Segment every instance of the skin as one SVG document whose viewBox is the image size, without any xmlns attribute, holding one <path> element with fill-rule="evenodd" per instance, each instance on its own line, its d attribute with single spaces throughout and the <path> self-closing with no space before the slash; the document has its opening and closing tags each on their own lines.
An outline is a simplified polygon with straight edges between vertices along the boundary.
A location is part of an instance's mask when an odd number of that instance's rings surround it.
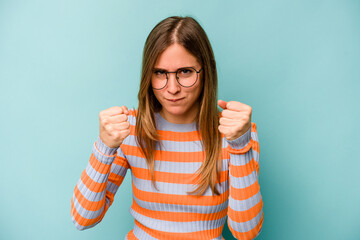
<svg viewBox="0 0 360 240">
<path fill-rule="evenodd" d="M 111 148 L 119 147 L 122 143 L 125 138 L 130 134 L 130 125 L 128 121 L 127 115 L 129 114 L 128 110 L 126 106 L 114 106 L 105 110 L 104 110 L 99 113 L 99 136 L 104 144 Z"/>
<path fill-rule="evenodd" d="M 241 136 L 248 131 L 251 126 L 251 121 L 252 109 L 250 106 L 240 102 L 235 101 L 231 101 L 227 102 L 219 99 L 218 104 L 223 109 L 221 118 L 219 120 L 219 124 L 220 124 L 218 128 L 221 133 L 225 136 L 227 140 L 231 141 Z"/>
<path fill-rule="evenodd" d="M 199 109 L 197 102 L 202 89 L 202 72 L 200 72 L 198 79 L 194 86 L 186 88 L 181 86 L 177 81 L 174 73 L 168 74 L 168 83 L 162 90 L 153 90 L 156 97 L 162 106 L 160 114 L 163 118 L 172 123 L 179 124 L 184 124 L 191 123 L 195 121 L 196 114 Z M 171 45 L 160 55 L 155 64 L 154 68 L 160 68 L 172 72 L 180 68 L 192 66 L 198 71 L 202 68 L 197 59 L 182 46 L 176 43 Z M 172 102 L 167 99 L 181 99 L 179 98 L 184 98 L 177 102 Z"/>
</svg>

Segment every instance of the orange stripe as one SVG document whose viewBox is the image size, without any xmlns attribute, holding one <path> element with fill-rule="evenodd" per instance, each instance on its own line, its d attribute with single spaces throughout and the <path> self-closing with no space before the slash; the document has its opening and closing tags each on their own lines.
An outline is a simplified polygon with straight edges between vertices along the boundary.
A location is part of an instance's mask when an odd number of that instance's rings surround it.
<svg viewBox="0 0 360 240">
<path fill-rule="evenodd" d="M 204 153 L 203 151 L 193 152 L 181 152 L 163 151 L 155 150 L 155 160 L 169 161 L 174 162 L 203 162 L 204 160 Z M 143 154 L 137 146 L 133 146 L 124 144 L 123 148 L 124 154 L 129 155 L 140 157 L 145 159 L 145 158 Z"/>
<path fill-rule="evenodd" d="M 159 133 L 160 140 L 164 140 L 181 142 L 194 141 L 198 141 L 202 139 L 200 133 L 199 135 L 197 131 L 185 132 L 177 132 L 161 130 L 158 130 L 158 135 Z"/>
<path fill-rule="evenodd" d="M 192 184 L 196 184 L 196 182 L 198 178 L 196 174 L 178 173 L 174 173 L 164 172 L 154 171 L 155 179 L 156 181 L 161 182 L 173 183 Z M 150 171 L 149 169 L 140 168 L 136 167 L 132 167 L 132 172 L 136 178 L 147 180 L 151 180 L 151 176 Z"/>
<path fill-rule="evenodd" d="M 107 185 L 107 182 L 101 183 L 96 182 L 91 179 L 87 174 L 84 170 L 81 176 L 81 179 L 84 184 L 87 188 L 93 192 L 99 192 L 97 193 L 104 191 Z M 112 172 L 110 172 L 109 175 L 108 180 L 118 186 L 120 186 L 124 179 L 124 177 L 120 175 L 118 175 Z"/>
<path fill-rule="evenodd" d="M 253 122 L 251 122 L 251 132 L 253 132 L 257 133 L 257 127 L 255 123 Z"/>
<path fill-rule="evenodd" d="M 259 153 L 260 153 L 259 142 L 254 140 L 253 142 L 252 149 L 258 152 Z M 257 134 L 257 127 L 255 123 L 253 121 L 251 124 L 251 132 L 253 132 Z"/>
<path fill-rule="evenodd" d="M 151 218 L 156 219 L 167 221 L 182 222 L 203 221 L 207 221 L 220 219 L 226 216 L 227 214 L 227 208 L 219 212 L 213 213 L 203 213 L 181 212 L 173 212 L 159 211 L 146 209 L 139 206 L 136 202 L 137 201 L 133 201 L 131 208 L 137 212 L 143 215 Z"/>
<path fill-rule="evenodd" d="M 119 187 L 123 181 L 124 179 L 124 177 L 120 175 L 116 174 L 112 172 L 110 172 L 108 180 L 109 181 L 113 183 Z"/>
<path fill-rule="evenodd" d="M 257 181 L 256 182 L 249 186 L 245 188 L 239 188 L 241 189 L 235 188 L 230 185 L 231 197 L 236 200 L 245 200 L 255 195 L 260 191 L 260 187 Z"/>
<path fill-rule="evenodd" d="M 115 164 L 121 166 L 125 168 L 129 168 L 130 166 L 127 160 L 127 159 L 124 158 L 119 156 L 115 156 L 117 157 L 115 158 L 113 164 Z"/>
<path fill-rule="evenodd" d="M 81 175 L 81 179 L 85 186 L 90 190 L 94 192 L 101 192 L 105 189 L 107 184 L 106 182 L 102 183 L 95 182 L 91 177 L 89 177 L 85 170 L 84 170 Z"/>
<path fill-rule="evenodd" d="M 194 173 L 176 173 L 166 172 L 154 171 L 155 179 L 158 182 L 174 183 L 185 184 L 196 184 L 199 179 L 198 174 Z M 136 178 L 147 180 L 151 180 L 151 174 L 149 169 L 140 168 L 136 167 L 132 167 L 132 172 Z M 221 182 L 225 182 L 228 178 L 228 171 L 224 170 L 226 171 L 221 171 L 220 176 L 220 180 Z"/>
<path fill-rule="evenodd" d="M 211 239 L 215 238 L 221 234 L 224 226 L 220 226 L 219 228 L 200 231 L 196 232 L 182 233 L 174 233 L 161 231 L 150 229 L 144 226 L 136 220 L 135 219 L 135 224 L 145 232 L 152 236 L 153 237 L 159 239 L 170 239 L 174 240 L 195 239 Z"/>
<path fill-rule="evenodd" d="M 105 197 L 102 199 L 96 202 L 87 200 L 84 196 L 80 191 L 76 184 L 74 191 L 75 196 L 82 207 L 87 210 L 92 211 L 97 211 L 101 209 L 105 203 Z"/>
<path fill-rule="evenodd" d="M 258 215 L 261 210 L 263 206 L 263 202 L 262 199 L 261 199 L 258 204 L 247 210 L 243 211 L 236 211 L 230 208 L 230 205 L 228 208 L 228 217 L 232 220 L 236 222 L 245 222 L 249 221 Z"/>
<path fill-rule="evenodd" d="M 126 239 L 131 240 L 140 240 L 134 235 L 133 230 L 133 229 L 129 232 L 128 233 L 126 236 Z"/>
<path fill-rule="evenodd" d="M 258 142 L 254 140 L 253 139 L 252 148 L 253 150 L 259 153 L 260 153 L 259 142 Z"/>
<path fill-rule="evenodd" d="M 136 117 L 137 113 L 137 109 L 132 109 L 134 110 L 128 110 L 130 116 L 131 115 L 135 117 Z"/>
<path fill-rule="evenodd" d="M 186 205 L 192 205 L 211 206 L 220 204 L 224 202 L 228 199 L 229 189 L 220 195 L 208 196 L 182 195 L 148 192 L 137 189 L 133 182 L 132 184 L 133 188 L 133 192 L 136 197 L 137 198 L 143 201 L 161 203 L 173 204 Z"/>
<path fill-rule="evenodd" d="M 262 216 L 259 222 L 256 227 L 255 227 L 251 230 L 247 232 L 240 232 L 236 231 L 228 224 L 229 229 L 236 238 L 241 240 L 254 239 L 259 232 L 262 226 L 263 222 L 263 213 Z"/>
<path fill-rule="evenodd" d="M 163 161 L 178 162 L 203 162 L 205 158 L 204 159 L 205 152 L 201 151 L 195 152 L 181 152 L 165 151 L 155 150 L 155 160 Z M 145 158 L 143 154 L 137 146 L 133 146 L 124 144 L 122 146 L 123 151 L 125 155 L 135 156 L 146 159 Z M 226 148 L 222 148 L 222 153 L 221 157 L 225 158 L 229 156 L 228 152 Z"/>
<path fill-rule="evenodd" d="M 229 144 L 227 148 L 226 148 L 228 152 L 236 154 L 243 154 L 247 152 L 252 148 L 252 149 L 260 154 L 259 143 L 253 139 L 251 139 L 248 145 L 241 149 L 233 149 Z"/>
<path fill-rule="evenodd" d="M 198 141 L 202 139 L 200 135 L 199 136 L 197 131 L 185 132 L 177 132 L 161 130 L 157 130 L 159 137 L 160 140 L 174 141 L 181 142 Z M 136 136 L 136 129 L 135 125 L 130 125 L 130 135 Z"/>
<path fill-rule="evenodd" d="M 97 159 L 96 158 L 93 153 L 92 153 L 89 161 L 91 166 L 98 172 L 102 174 L 105 174 L 109 172 L 111 167 L 111 164 L 106 164 L 101 162 Z"/>
<path fill-rule="evenodd" d="M 229 144 L 227 147 L 228 148 L 226 148 L 229 153 L 236 154 L 243 154 L 249 151 L 251 148 L 254 140 L 251 138 L 248 144 L 244 147 L 240 149 L 236 149 L 232 148 Z"/>
<path fill-rule="evenodd" d="M 258 176 L 259 174 L 259 165 L 256 161 L 254 162 L 255 166 L 255 171 L 256 169 Z"/>
<path fill-rule="evenodd" d="M 231 165 L 231 161 L 230 164 L 230 174 L 235 177 L 240 178 L 238 177 L 243 177 L 247 176 L 252 173 L 255 169 L 255 161 L 253 158 L 252 160 L 247 163 L 247 164 L 239 166 L 235 165 Z"/>
<path fill-rule="evenodd" d="M 82 226 L 88 226 L 93 224 L 99 221 L 101 221 L 107 210 L 107 206 L 105 206 L 105 208 L 103 212 L 97 217 L 93 219 L 88 219 L 83 217 L 79 214 L 74 206 L 73 200 L 71 197 L 71 213 L 74 217 L 77 223 Z"/>
<path fill-rule="evenodd" d="M 130 124 L 130 134 L 128 135 L 136 136 L 136 130 L 135 125 Z"/>
</svg>

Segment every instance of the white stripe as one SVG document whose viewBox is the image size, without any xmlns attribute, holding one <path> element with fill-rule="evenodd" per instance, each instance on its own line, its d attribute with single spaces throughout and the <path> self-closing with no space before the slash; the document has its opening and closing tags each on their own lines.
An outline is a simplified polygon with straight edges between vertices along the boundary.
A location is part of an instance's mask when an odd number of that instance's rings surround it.
<svg viewBox="0 0 360 240">
<path fill-rule="evenodd" d="M 105 194 L 105 191 L 99 192 L 94 192 L 87 188 L 85 184 L 83 183 L 81 179 L 80 178 L 77 184 L 79 190 L 85 198 L 89 201 L 99 201 L 104 198 Z"/>
<path fill-rule="evenodd" d="M 232 186 L 233 187 L 238 189 L 242 189 L 250 186 L 256 182 L 257 180 L 256 174 L 256 170 L 253 171 L 253 172 L 246 176 L 242 177 L 234 177 L 229 170 L 230 182 Z"/>
<path fill-rule="evenodd" d="M 230 217 L 228 218 L 228 222 L 231 227 L 236 231 L 241 232 L 247 232 L 253 229 L 257 225 L 261 218 L 262 214 L 263 211 L 261 210 L 257 216 L 250 220 L 246 222 L 241 222 L 239 223 L 234 221 L 230 219 Z"/>
<path fill-rule="evenodd" d="M 231 197 L 231 194 L 229 197 L 229 208 L 233 209 L 235 211 L 245 211 L 253 207 L 261 201 L 262 197 L 260 190 L 258 193 L 251 197 L 245 200 L 236 200 Z"/>
<path fill-rule="evenodd" d="M 200 231 L 212 229 L 216 229 L 224 224 L 227 216 L 216 220 L 202 221 L 181 222 L 177 222 L 160 220 L 148 217 L 138 213 L 131 208 L 130 207 L 130 212 L 133 217 L 142 224 L 147 227 L 155 230 L 176 233 L 187 233 Z"/>
<path fill-rule="evenodd" d="M 73 199 L 74 206 L 76 210 L 83 218 L 90 219 L 94 219 L 99 216 L 100 216 L 104 209 L 105 205 L 100 209 L 96 211 L 91 211 L 84 208 L 80 204 L 75 196 L 74 194 Z"/>
<path fill-rule="evenodd" d="M 180 173 L 191 174 L 196 173 L 196 172 L 200 167 L 202 163 L 203 162 L 175 162 L 165 161 L 155 160 L 154 165 L 154 170 L 157 171 L 171 173 Z M 129 164 L 133 167 L 148 169 L 147 163 L 146 163 L 145 159 L 140 157 L 132 156 L 133 157 L 129 157 Z M 223 159 L 222 162 L 222 171 L 227 171 L 228 169 L 228 164 L 229 160 L 227 159 Z"/>
</svg>

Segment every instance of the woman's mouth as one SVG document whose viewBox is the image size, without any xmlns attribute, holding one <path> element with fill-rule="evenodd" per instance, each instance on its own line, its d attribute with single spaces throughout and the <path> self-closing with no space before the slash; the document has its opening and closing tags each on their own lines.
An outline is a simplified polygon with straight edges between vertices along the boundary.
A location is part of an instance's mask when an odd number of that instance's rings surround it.
<svg viewBox="0 0 360 240">
<path fill-rule="evenodd" d="M 165 99 L 171 102 L 177 102 L 185 98 L 180 98 L 176 99 Z"/>
</svg>

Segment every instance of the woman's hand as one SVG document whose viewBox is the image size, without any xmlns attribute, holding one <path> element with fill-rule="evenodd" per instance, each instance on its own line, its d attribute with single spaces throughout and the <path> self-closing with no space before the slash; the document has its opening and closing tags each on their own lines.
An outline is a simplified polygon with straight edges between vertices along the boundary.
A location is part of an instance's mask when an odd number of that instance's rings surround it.
<svg viewBox="0 0 360 240">
<path fill-rule="evenodd" d="M 218 128 L 221 133 L 225 136 L 227 140 L 231 141 L 243 135 L 251 126 L 251 120 L 252 108 L 248 105 L 235 101 L 231 101 L 227 102 L 222 100 L 218 100 L 218 105 L 223 109 L 222 116 L 219 121 L 220 124 Z"/>
<path fill-rule="evenodd" d="M 130 134 L 130 124 L 127 120 L 127 115 L 129 114 L 128 110 L 126 106 L 119 107 L 115 106 L 108 109 L 104 110 L 99 113 L 99 136 L 102 142 L 106 145 L 111 148 L 119 147 L 122 143 L 125 138 Z"/>
</svg>

